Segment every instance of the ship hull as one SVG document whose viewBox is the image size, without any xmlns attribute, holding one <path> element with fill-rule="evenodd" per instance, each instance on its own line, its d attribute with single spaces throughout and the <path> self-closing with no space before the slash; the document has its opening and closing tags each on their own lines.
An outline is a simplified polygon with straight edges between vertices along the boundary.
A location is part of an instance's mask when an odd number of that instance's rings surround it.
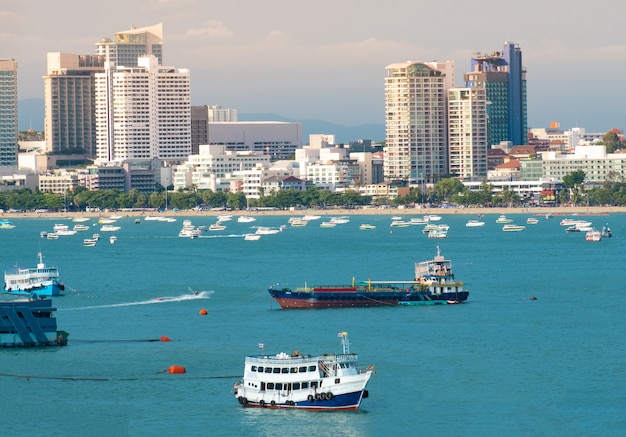
<svg viewBox="0 0 626 437">
<path fill-rule="evenodd" d="M 466 301 L 470 293 L 466 291 L 455 293 L 444 293 L 434 296 L 429 293 L 387 293 L 383 294 L 376 292 L 335 293 L 287 292 L 279 292 L 273 289 L 268 289 L 269 293 L 280 306 L 284 309 L 325 308 L 368 307 L 431 304 L 437 303 L 445 304 L 449 301 L 460 302 Z"/>
</svg>

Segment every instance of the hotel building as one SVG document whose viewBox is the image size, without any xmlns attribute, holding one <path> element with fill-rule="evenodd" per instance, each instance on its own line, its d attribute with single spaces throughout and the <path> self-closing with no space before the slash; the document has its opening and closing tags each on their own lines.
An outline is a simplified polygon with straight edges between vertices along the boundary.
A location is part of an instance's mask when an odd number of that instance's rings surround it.
<svg viewBox="0 0 626 437">
<path fill-rule="evenodd" d="M 186 159 L 191 152 L 190 72 L 186 69 L 178 69 L 159 65 L 156 57 L 150 56 L 139 58 L 137 67 L 115 66 L 105 63 L 105 72 L 95 74 L 96 106 L 96 127 L 97 161 L 103 162 L 158 158 L 163 161 L 176 162 Z"/>
<path fill-rule="evenodd" d="M 486 97 L 485 88 L 453 88 L 449 90 L 448 109 L 448 136 L 449 158 L 449 170 L 451 175 L 463 181 L 485 180 L 487 176 L 487 134 Z"/>
<path fill-rule="evenodd" d="M 412 186 L 420 186 L 437 182 L 448 174 L 447 125 L 447 106 L 448 90 L 454 82 L 453 72 L 454 66 L 453 60 L 444 63 L 430 62 L 412 62 L 391 64 L 386 67 L 385 94 L 386 147 L 384 155 L 384 175 L 387 180 L 405 180 Z"/>
</svg>

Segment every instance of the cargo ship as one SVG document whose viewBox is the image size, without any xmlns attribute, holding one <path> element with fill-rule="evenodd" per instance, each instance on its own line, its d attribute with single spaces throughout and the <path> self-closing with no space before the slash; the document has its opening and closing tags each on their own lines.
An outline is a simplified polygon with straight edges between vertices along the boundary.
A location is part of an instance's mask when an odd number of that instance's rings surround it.
<svg viewBox="0 0 626 437">
<path fill-rule="evenodd" d="M 454 304 L 466 301 L 469 296 L 469 291 L 464 288 L 464 283 L 455 279 L 451 261 L 442 256 L 437 245 L 437 254 L 432 260 L 416 263 L 414 279 L 402 281 L 374 281 L 370 280 L 357 282 L 353 281 L 348 285 L 319 285 L 292 289 L 287 286 L 275 284 L 269 287 L 268 291 L 271 297 L 284 309 L 323 308 L 362 307 L 409 305 L 421 305 Z"/>
</svg>

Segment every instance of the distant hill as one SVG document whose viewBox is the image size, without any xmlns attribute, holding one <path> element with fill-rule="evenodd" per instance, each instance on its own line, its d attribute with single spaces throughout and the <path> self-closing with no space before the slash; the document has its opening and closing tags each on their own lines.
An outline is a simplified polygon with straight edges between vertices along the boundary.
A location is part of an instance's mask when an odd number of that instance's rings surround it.
<svg viewBox="0 0 626 437">
<path fill-rule="evenodd" d="M 355 126 L 345 126 L 322 120 L 297 120 L 275 114 L 261 114 L 249 113 L 247 114 L 238 114 L 239 121 L 271 121 L 294 122 L 302 122 L 303 134 L 302 139 L 304 144 L 308 144 L 309 134 L 334 134 L 338 143 L 346 143 L 362 139 L 368 139 L 374 142 L 385 141 L 385 128 L 384 124 L 366 124 Z M 21 131 L 32 129 L 39 131 L 43 131 L 44 127 L 44 99 L 24 99 L 18 101 L 18 130 Z"/>
<path fill-rule="evenodd" d="M 238 121 L 269 121 L 298 122 L 302 122 L 303 134 L 302 139 L 304 144 L 308 144 L 309 134 L 334 134 L 337 143 L 346 143 L 362 139 L 368 139 L 374 142 L 385 141 L 385 128 L 384 124 L 365 124 L 351 127 L 340 125 L 330 122 L 319 120 L 297 120 L 274 114 L 260 114 L 251 113 L 247 114 L 238 114 Z"/>
<path fill-rule="evenodd" d="M 32 129 L 36 131 L 44 131 L 44 99 L 24 99 L 18 101 L 18 130 L 21 131 Z"/>
</svg>

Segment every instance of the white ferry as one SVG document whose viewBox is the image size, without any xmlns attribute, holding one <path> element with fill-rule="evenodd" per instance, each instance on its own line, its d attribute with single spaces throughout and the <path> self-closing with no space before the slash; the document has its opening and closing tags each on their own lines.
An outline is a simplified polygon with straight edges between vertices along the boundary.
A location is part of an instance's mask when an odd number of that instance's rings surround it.
<svg viewBox="0 0 626 437">
<path fill-rule="evenodd" d="M 357 355 L 349 352 L 348 332 L 341 332 L 337 335 L 342 339 L 343 354 L 308 356 L 300 355 L 297 351 L 292 355 L 281 353 L 271 356 L 270 355 L 246 356 L 243 380 L 234 384 L 233 393 L 243 407 L 286 408 L 312 410 L 358 410 L 362 399 L 369 397 L 365 387 L 374 372 L 372 365 L 366 369 L 360 368 L 357 361 Z"/>
</svg>

